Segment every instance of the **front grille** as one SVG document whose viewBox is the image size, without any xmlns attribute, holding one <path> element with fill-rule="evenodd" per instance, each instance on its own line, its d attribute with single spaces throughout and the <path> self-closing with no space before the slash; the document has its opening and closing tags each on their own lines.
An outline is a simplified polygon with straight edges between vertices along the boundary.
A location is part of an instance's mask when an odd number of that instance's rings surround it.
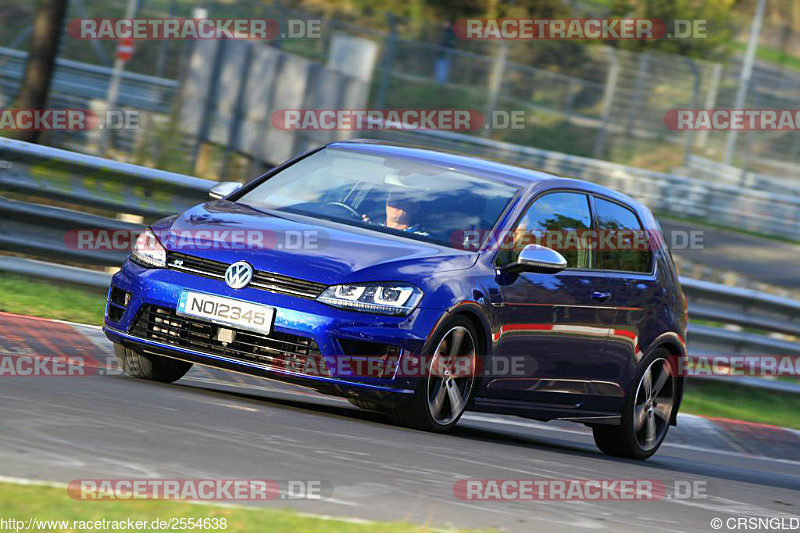
<svg viewBox="0 0 800 533">
<path fill-rule="evenodd" d="M 313 339 L 297 335 L 275 332 L 266 335 L 230 328 L 236 331 L 234 341 L 226 345 L 215 338 L 218 326 L 201 320 L 177 315 L 175 310 L 153 305 L 143 305 L 130 331 L 131 335 L 171 345 L 248 362 L 260 364 L 277 369 L 310 375 L 323 376 L 330 376 L 318 347 Z"/>
<path fill-rule="evenodd" d="M 255 270 L 249 286 L 274 293 L 285 294 L 310 299 L 318 297 L 327 286 L 323 284 L 299 279 L 265 271 Z M 230 264 L 175 252 L 168 252 L 167 266 L 171 269 L 217 279 L 224 279 L 225 272 Z"/>
</svg>

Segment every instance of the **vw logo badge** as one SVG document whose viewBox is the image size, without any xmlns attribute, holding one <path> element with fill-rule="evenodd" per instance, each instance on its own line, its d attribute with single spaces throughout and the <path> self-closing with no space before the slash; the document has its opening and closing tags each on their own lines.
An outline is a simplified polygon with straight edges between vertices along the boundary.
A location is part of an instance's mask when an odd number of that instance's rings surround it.
<svg viewBox="0 0 800 533">
<path fill-rule="evenodd" d="M 240 261 L 230 265 L 225 272 L 225 280 L 228 286 L 234 289 L 239 289 L 248 285 L 252 278 L 253 274 L 253 269 L 251 265 L 244 261 Z"/>
</svg>

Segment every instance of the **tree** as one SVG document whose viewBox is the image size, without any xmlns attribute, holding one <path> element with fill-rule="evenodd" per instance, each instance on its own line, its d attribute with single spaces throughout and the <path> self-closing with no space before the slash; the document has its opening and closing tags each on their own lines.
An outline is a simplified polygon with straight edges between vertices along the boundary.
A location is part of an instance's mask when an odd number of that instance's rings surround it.
<svg viewBox="0 0 800 533">
<path fill-rule="evenodd" d="M 64 19 L 66 15 L 68 0 L 40 0 L 38 9 L 35 16 L 33 33 L 31 39 L 31 45 L 23 81 L 14 107 L 18 109 L 43 109 L 46 105 L 51 81 L 53 73 L 59 40 L 64 24 Z M 41 132 L 29 130 L 20 132 L 15 136 L 21 140 L 29 142 L 37 142 Z"/>
<path fill-rule="evenodd" d="M 609 15 L 615 17 L 662 19 L 667 25 L 667 30 L 672 31 L 672 21 L 678 20 L 691 21 L 706 21 L 705 30 L 707 35 L 701 38 L 646 40 L 621 40 L 607 43 L 619 48 L 637 51 L 659 50 L 665 52 L 712 60 L 724 57 L 727 52 L 727 45 L 731 39 L 731 31 L 728 25 L 735 0 L 614 0 Z"/>
</svg>

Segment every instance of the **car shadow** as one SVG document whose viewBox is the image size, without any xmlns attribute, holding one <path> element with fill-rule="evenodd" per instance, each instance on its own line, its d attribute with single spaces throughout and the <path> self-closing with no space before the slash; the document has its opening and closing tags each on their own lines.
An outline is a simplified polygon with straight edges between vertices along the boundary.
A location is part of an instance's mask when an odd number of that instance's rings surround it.
<svg viewBox="0 0 800 533">
<path fill-rule="evenodd" d="M 345 418 L 385 426 L 394 430 L 415 432 L 421 435 L 473 440 L 493 445 L 555 452 L 611 463 L 624 464 L 659 471 L 667 471 L 695 476 L 705 476 L 716 479 L 750 483 L 770 487 L 800 490 L 800 477 L 747 469 L 742 457 L 726 457 L 727 464 L 721 465 L 690 458 L 684 458 L 665 454 L 663 450 L 647 461 L 640 461 L 604 455 L 590 442 L 578 442 L 550 435 L 543 437 L 539 435 L 523 433 L 525 429 L 519 426 L 503 428 L 475 427 L 475 422 L 461 423 L 449 434 L 439 435 L 393 424 L 385 413 L 361 409 L 342 402 L 343 398 L 319 395 L 313 392 L 301 393 L 291 390 L 257 389 L 253 391 L 243 391 L 236 384 L 210 383 L 178 382 L 182 389 L 249 401 L 259 404 L 269 404 L 273 406 Z M 307 398 L 291 398 L 299 394 L 308 394 Z M 152 383 L 157 386 L 176 386 Z"/>
</svg>

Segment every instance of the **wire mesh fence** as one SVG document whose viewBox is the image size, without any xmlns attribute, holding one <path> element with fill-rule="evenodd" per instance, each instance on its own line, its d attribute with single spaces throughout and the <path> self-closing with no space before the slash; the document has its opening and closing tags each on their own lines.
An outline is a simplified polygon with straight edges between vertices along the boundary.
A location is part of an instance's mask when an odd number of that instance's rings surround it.
<svg viewBox="0 0 800 533">
<path fill-rule="evenodd" d="M 232 3 L 219 1 L 203 4 L 207 18 L 233 17 L 321 20 L 319 39 L 275 39 L 269 45 L 323 64 L 329 59 L 331 36 L 339 31 L 377 42 L 380 54 L 370 87 L 369 106 L 375 108 L 476 109 L 482 111 L 525 111 L 525 129 L 473 132 L 499 140 L 661 170 L 690 166 L 692 154 L 719 161 L 724 149 L 726 132 L 675 132 L 664 126 L 664 116 L 669 109 L 731 108 L 739 81 L 740 64 L 734 56 L 722 63 L 659 52 L 631 52 L 600 44 L 529 41 L 463 41 L 448 36 L 448 24 L 432 23 L 416 27 L 389 15 L 383 28 L 366 27 L 347 17 L 300 11 L 281 4 L 253 1 Z M 150 88 L 143 82 L 124 84 L 120 104 L 145 111 L 153 117 L 144 131 L 118 135 L 114 145 L 118 156 L 140 163 L 167 165 L 171 170 L 187 172 L 191 163 L 178 152 L 192 144 L 174 123 L 177 91 L 164 91 L 155 80 Z M 59 53 L 60 60 L 51 105 L 78 105 L 102 98 L 109 82 L 107 71 L 82 71 L 66 61 L 74 61 L 109 70 L 115 53 L 115 41 L 77 41 L 64 34 Z M 750 132 L 738 136 L 734 164 L 765 174 L 799 176 L 800 133 L 792 132 Z M 34 7 L 21 1 L 3 12 L 4 24 L 0 25 L 0 56 L 0 103 L 8 107 L 19 89 L 23 57 L 13 50 L 26 51 Z M 800 70 L 758 62 L 754 71 L 745 108 L 800 109 Z M 137 41 L 134 57 L 126 65 L 126 72 L 151 76 L 173 84 L 181 82 L 193 44 L 186 40 Z M 68 17 L 123 17 L 126 0 L 72 0 Z M 175 0 L 141 0 L 137 16 L 153 18 L 193 17 L 193 5 Z M 50 142 L 80 149 L 87 141 L 72 134 L 50 134 Z M 157 105 L 147 106 L 142 99 L 158 100 Z M 223 151 L 211 160 L 227 158 Z"/>
</svg>

